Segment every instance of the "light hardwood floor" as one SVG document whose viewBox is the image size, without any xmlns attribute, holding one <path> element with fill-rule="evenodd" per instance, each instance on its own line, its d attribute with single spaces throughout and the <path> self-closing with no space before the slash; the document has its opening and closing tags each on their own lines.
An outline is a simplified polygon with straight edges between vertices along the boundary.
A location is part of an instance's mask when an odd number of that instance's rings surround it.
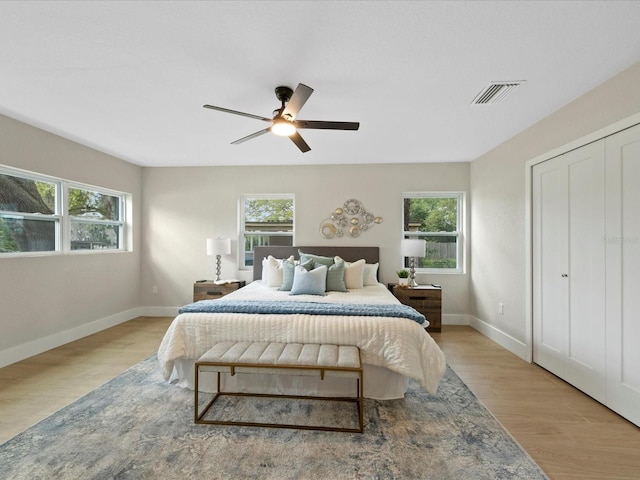
<svg viewBox="0 0 640 480">
<path fill-rule="evenodd" d="M 541 368 L 528 364 L 469 327 L 443 326 L 443 332 L 432 334 L 447 356 L 448 363 L 540 466 L 551 480 L 640 479 L 640 429 Z M 172 318 L 142 317 L 99 333 L 0 369 L 0 443 L 8 439 L 88 392 L 155 352 Z"/>
</svg>

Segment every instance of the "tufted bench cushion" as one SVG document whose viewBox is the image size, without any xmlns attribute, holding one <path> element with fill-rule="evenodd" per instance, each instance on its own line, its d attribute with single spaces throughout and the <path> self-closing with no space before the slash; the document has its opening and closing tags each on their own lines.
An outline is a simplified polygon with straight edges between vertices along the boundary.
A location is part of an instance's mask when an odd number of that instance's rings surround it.
<svg viewBox="0 0 640 480">
<path fill-rule="evenodd" d="M 211 371 L 225 373 L 249 373 L 303 375 L 338 376 L 353 378 L 359 378 L 358 372 L 361 367 L 359 349 L 354 346 L 319 344 L 254 342 L 228 342 L 218 342 L 198 360 L 200 371 Z M 295 368 L 285 368 L 291 365 Z"/>
</svg>

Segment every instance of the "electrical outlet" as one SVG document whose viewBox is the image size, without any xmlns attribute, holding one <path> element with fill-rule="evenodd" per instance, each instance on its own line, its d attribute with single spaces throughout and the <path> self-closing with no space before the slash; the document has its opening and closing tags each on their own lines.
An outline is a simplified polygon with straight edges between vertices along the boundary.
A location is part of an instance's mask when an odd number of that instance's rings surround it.
<svg viewBox="0 0 640 480">
<path fill-rule="evenodd" d="M 158 294 L 158 288 L 157 286 L 153 286 L 152 289 L 152 293 L 154 294 Z"/>
<path fill-rule="evenodd" d="M 502 303 L 498 303 L 498 313 L 501 315 L 505 314 L 504 313 L 504 304 Z"/>
</svg>

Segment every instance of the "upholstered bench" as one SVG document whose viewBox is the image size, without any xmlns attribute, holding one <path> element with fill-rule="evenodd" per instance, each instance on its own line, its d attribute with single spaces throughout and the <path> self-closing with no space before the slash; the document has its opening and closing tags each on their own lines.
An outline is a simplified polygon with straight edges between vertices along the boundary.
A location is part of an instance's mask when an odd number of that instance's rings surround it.
<svg viewBox="0 0 640 480">
<path fill-rule="evenodd" d="M 363 371 L 358 347 L 352 346 L 317 344 L 256 342 L 241 342 L 228 341 L 217 343 L 195 362 L 195 407 L 194 422 L 202 424 L 233 425 L 306 429 L 332 431 L 355 432 L 361 433 L 363 429 Z M 339 427 L 248 422 L 206 419 L 205 416 L 218 398 L 223 395 L 232 396 L 250 396 L 307 399 L 352 402 L 357 404 L 359 428 L 343 428 Z M 238 373 L 293 375 L 318 375 L 322 380 L 326 376 L 338 376 L 352 378 L 357 380 L 356 397 L 328 397 L 230 392 L 221 392 L 220 373 L 227 373 L 233 376 Z M 217 392 L 201 412 L 199 410 L 199 377 L 201 372 L 217 372 Z"/>
</svg>

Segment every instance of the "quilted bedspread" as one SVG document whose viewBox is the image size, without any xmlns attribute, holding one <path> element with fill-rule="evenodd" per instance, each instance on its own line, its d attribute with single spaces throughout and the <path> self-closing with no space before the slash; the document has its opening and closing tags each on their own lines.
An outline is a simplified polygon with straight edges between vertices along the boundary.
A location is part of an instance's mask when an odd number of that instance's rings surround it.
<svg viewBox="0 0 640 480">
<path fill-rule="evenodd" d="M 174 362 L 179 359 L 197 359 L 219 341 L 264 341 L 290 343 L 319 343 L 343 345 L 354 345 L 360 348 L 363 363 L 382 367 L 414 379 L 428 392 L 435 393 L 446 368 L 445 356 L 436 343 L 421 325 L 412 320 L 403 318 L 339 315 L 221 313 L 182 313 L 176 317 L 165 334 L 158 351 L 158 356 L 164 378 L 168 380 L 173 372 Z M 323 302 L 372 304 L 399 303 L 381 283 L 345 293 L 334 292 L 321 298 Z M 239 300 L 269 300 L 282 299 L 292 302 L 292 297 L 257 281 L 224 297 Z M 293 300 L 303 302 L 316 301 L 319 297 L 300 295 Z"/>
</svg>

